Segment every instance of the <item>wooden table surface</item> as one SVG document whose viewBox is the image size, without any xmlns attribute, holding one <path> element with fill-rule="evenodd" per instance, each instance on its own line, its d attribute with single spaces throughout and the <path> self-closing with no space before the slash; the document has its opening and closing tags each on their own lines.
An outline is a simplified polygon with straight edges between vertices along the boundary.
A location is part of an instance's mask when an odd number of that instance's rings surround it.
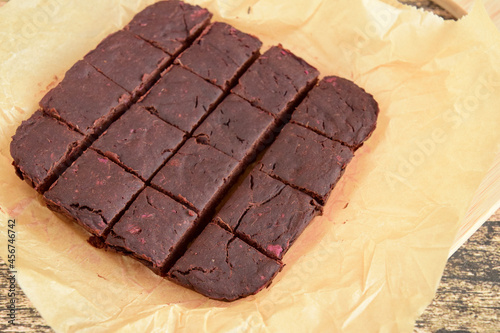
<svg viewBox="0 0 500 333">
<path fill-rule="evenodd" d="M 500 332 L 500 209 L 450 258 L 447 264 L 436 295 L 433 301 L 417 321 L 414 329 L 415 333 L 487 333 Z M 17 286 L 18 306 L 16 315 L 19 325 L 15 327 L 8 325 L 2 312 L 0 323 L 0 332 L 53 332 L 21 290 Z M 4 312 L 8 299 L 8 282 L 6 278 L 8 272 L 5 264 L 0 258 L 0 308 Z M 421 1 L 415 0 L 402 0 L 400 1 L 428 9 L 448 19 L 453 18 L 446 11 L 428 0 Z"/>
</svg>

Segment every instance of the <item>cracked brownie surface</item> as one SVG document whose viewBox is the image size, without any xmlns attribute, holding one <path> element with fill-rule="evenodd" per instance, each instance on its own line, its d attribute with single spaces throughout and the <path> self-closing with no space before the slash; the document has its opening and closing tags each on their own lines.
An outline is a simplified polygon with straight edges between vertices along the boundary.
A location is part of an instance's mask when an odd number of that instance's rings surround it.
<svg viewBox="0 0 500 333">
<path fill-rule="evenodd" d="M 130 93 L 137 93 L 144 90 L 161 71 L 171 58 L 171 56 L 141 39 L 133 34 L 123 30 L 120 30 L 104 39 L 95 49 L 87 54 L 83 59 L 114 82 L 125 89 Z"/>
<path fill-rule="evenodd" d="M 368 138 L 375 128 L 378 112 L 378 106 L 373 97 L 351 81 L 341 78 L 333 76 L 329 76 L 321 80 L 317 86 L 312 89 L 304 100 L 297 108 L 292 117 L 292 121 L 305 126 L 334 140 L 336 140 L 354 148 L 358 147 Z"/>
<path fill-rule="evenodd" d="M 204 211 L 207 206 L 217 195 L 235 172 L 238 166 L 238 161 L 208 145 L 197 143 L 195 139 L 190 139 L 186 143 L 165 165 L 152 180 L 152 184 L 181 201 L 183 201 L 199 212 Z"/>
<path fill-rule="evenodd" d="M 123 165 L 126 169 L 136 174 L 144 180 L 148 179 L 174 152 L 181 144 L 183 141 L 185 133 L 160 119 L 142 107 L 134 105 L 130 110 L 126 111 L 124 115 L 110 126 L 97 141 L 95 141 L 92 147 L 98 150 L 104 155 L 116 162 Z"/>
<path fill-rule="evenodd" d="M 259 50 L 262 44 L 256 37 L 244 33 L 227 24 L 220 22 L 216 22 L 206 28 L 199 38 L 194 42 L 192 46 L 182 53 L 176 62 L 225 90 L 229 88 L 239 75 L 259 54 Z"/>
<path fill-rule="evenodd" d="M 268 112 L 280 117 L 316 82 L 319 72 L 302 59 L 280 46 L 273 46 L 258 58 L 241 77 L 237 86 L 231 91 L 247 100 L 253 105 L 257 106 Z"/>
<path fill-rule="evenodd" d="M 186 4 L 181 1 L 160 1 L 148 7 L 136 15 L 131 22 L 127 25 L 125 29 L 135 34 L 171 55 L 175 55 L 208 24 L 212 16 L 207 10 L 198 6 L 194 6 Z"/>
<path fill-rule="evenodd" d="M 22 123 L 18 128 L 14 136 L 10 146 L 10 151 L 14 160 L 13 163 L 19 176 L 27 181 L 32 186 L 39 191 L 44 190 L 45 181 L 52 177 L 56 177 L 60 164 L 66 164 L 75 153 L 83 139 L 83 135 L 71 129 L 65 124 L 54 118 L 48 116 L 39 111 L 37 111 L 27 120 Z M 40 141 L 40 133 L 45 133 L 45 137 Z"/>
<path fill-rule="evenodd" d="M 112 228 L 106 240 L 106 244 L 126 253 L 130 253 L 135 257 L 143 260 L 152 266 L 153 270 L 159 273 L 162 267 L 173 261 L 176 250 L 186 242 L 186 237 L 194 227 L 198 214 L 164 194 L 148 186 L 139 195 L 122 217 Z"/>
<path fill-rule="evenodd" d="M 107 227 L 112 223 L 120 212 L 133 197 L 143 186 L 143 182 L 138 178 L 127 172 L 107 158 L 92 150 L 88 150 L 73 163 L 58 179 L 44 195 L 47 204 L 53 209 L 75 220 L 94 235 L 102 236 Z"/>
<path fill-rule="evenodd" d="M 258 144 L 263 141 L 265 136 L 271 134 L 269 133 L 274 124 L 274 118 L 266 112 L 252 106 L 246 101 L 235 95 L 228 95 L 222 102 L 207 118 L 198 128 L 194 133 L 194 136 L 198 142 L 209 145 L 240 161 L 246 157 L 251 158 L 248 154 L 252 149 L 254 145 Z"/>
<path fill-rule="evenodd" d="M 210 297 L 219 300 L 231 301 L 246 296 L 254 294 L 267 286 L 275 275 L 281 270 L 282 264 L 264 255 L 232 234 L 211 222 L 190 246 L 185 254 L 177 261 L 168 274 L 169 278 L 178 283 Z"/>
<path fill-rule="evenodd" d="M 268 176 L 257 170 L 253 170 L 224 205 L 216 216 L 216 221 L 229 229 L 270 256 L 281 259 L 296 239 L 315 216 L 321 212 L 321 206 L 307 195 L 288 186 L 283 183 Z"/>
<path fill-rule="evenodd" d="M 46 94 L 40 102 L 40 106 L 43 111 L 52 116 L 63 121 L 83 134 L 96 134 L 101 128 L 115 119 L 115 115 L 124 109 L 130 101 L 130 95 L 123 89 L 107 78 L 90 65 L 84 61 L 79 61 L 66 73 L 63 81 Z"/>
<path fill-rule="evenodd" d="M 330 192 L 339 179 L 347 165 L 353 157 L 353 153 L 351 149 L 305 128 L 291 123 L 285 126 L 275 142 L 265 154 L 261 162 L 260 170 L 294 187 L 309 193 L 321 203 L 325 202 Z"/>
<path fill-rule="evenodd" d="M 225 23 L 210 23 L 211 14 L 205 9 L 175 0 L 157 2 L 136 15 L 124 29 L 110 35 L 69 70 L 62 81 L 40 101 L 40 110 L 18 128 L 10 147 L 16 173 L 43 195 L 48 208 L 73 220 L 92 234 L 90 243 L 137 259 L 158 274 L 213 299 L 229 301 L 255 294 L 267 286 L 281 269 L 287 252 L 314 217 L 322 212 L 323 205 L 357 149 L 369 137 L 375 126 L 379 108 L 372 96 L 349 80 L 328 75 L 317 84 L 319 72 L 304 60 L 280 45 L 272 46 L 260 56 L 260 40 Z"/>
<path fill-rule="evenodd" d="M 162 77 L 144 97 L 140 100 L 139 105 L 143 106 L 162 119 L 184 131 L 189 133 L 197 126 L 203 117 L 211 111 L 215 107 L 222 96 L 222 90 L 180 66 L 174 65 L 165 72 Z"/>
</svg>

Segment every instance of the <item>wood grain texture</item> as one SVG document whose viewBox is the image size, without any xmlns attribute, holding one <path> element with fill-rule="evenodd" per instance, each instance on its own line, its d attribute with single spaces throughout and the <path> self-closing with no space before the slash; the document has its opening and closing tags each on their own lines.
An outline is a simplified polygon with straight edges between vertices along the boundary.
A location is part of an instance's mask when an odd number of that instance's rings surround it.
<svg viewBox="0 0 500 333">
<path fill-rule="evenodd" d="M 432 1 L 428 0 L 398 0 L 399 2 L 410 5 L 430 11 L 444 18 L 445 19 L 455 19 L 455 17 L 449 13 L 444 9 L 443 8 Z"/>
<path fill-rule="evenodd" d="M 11 299 L 9 296 L 10 282 L 8 278 L 10 274 L 5 262 L 0 258 L 0 312 L 0 332 L 25 332 L 29 333 L 34 332 L 53 332 L 53 330 L 49 327 L 17 284 L 14 289 L 16 309 L 15 313 L 16 317 L 15 321 L 15 325 L 11 325 L 8 321 L 9 312 L 7 307 Z"/>
<path fill-rule="evenodd" d="M 434 300 L 418 320 L 415 327 L 415 333 L 433 332 L 438 333 L 487 333 L 500 332 L 500 230 L 499 211 L 495 216 L 496 221 L 488 221 L 449 259 Z"/>
</svg>

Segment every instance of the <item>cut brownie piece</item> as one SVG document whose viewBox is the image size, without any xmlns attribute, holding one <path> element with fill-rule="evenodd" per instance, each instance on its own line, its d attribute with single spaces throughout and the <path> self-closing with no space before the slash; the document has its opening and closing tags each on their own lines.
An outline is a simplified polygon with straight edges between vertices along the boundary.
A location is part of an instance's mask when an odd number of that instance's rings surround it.
<svg viewBox="0 0 500 333">
<path fill-rule="evenodd" d="M 14 160 L 13 164 L 19 177 L 25 180 L 40 193 L 46 190 L 46 186 L 53 182 L 62 170 L 78 154 L 83 143 L 83 136 L 79 133 L 71 129 L 65 124 L 37 110 L 28 120 L 22 122 L 12 139 L 10 146 L 10 151 Z"/>
<path fill-rule="evenodd" d="M 208 207 L 218 200 L 220 195 L 222 195 L 226 185 L 231 182 L 233 175 L 239 172 L 238 166 L 238 161 L 210 146 L 202 144 L 198 144 L 195 139 L 190 139 L 179 150 L 160 170 L 152 180 L 152 184 L 160 189 L 169 193 L 174 197 L 194 207 L 198 212 L 202 212 Z"/>
<path fill-rule="evenodd" d="M 148 112 L 145 108 L 135 105 L 115 122 L 110 127 L 98 140 L 94 142 L 93 147 L 114 161 L 122 165 L 127 169 L 138 175 L 144 180 L 148 179 L 164 162 L 182 142 L 184 138 L 184 132 L 168 124 L 154 115 Z"/>
<path fill-rule="evenodd" d="M 315 216 L 321 212 L 321 207 L 311 197 L 272 178 L 254 169 L 244 180 L 243 182 L 224 204 L 216 217 L 216 221 L 224 225 L 251 244 L 264 251 L 270 256 L 281 259 L 296 239 Z"/>
<path fill-rule="evenodd" d="M 232 91 L 244 98 L 253 104 L 281 118 L 316 82 L 319 72 L 303 60 L 280 46 L 273 46 L 256 60 L 241 77 L 238 84 Z"/>
<path fill-rule="evenodd" d="M 184 131 L 190 133 L 202 118 L 212 110 L 222 97 L 223 93 L 219 88 L 207 82 L 198 76 L 185 69 L 178 66 L 172 66 L 165 72 L 163 76 L 141 100 L 139 104 L 157 115 L 164 120 Z"/>
<path fill-rule="evenodd" d="M 320 81 L 318 85 L 312 89 L 304 100 L 294 112 L 292 117 L 292 121 L 301 124 L 334 140 L 340 141 L 353 148 L 357 148 L 368 138 L 375 128 L 379 110 L 377 102 L 373 98 L 373 97 L 351 81 L 338 77 L 332 76 L 326 77 Z"/>
<path fill-rule="evenodd" d="M 182 53 L 176 62 L 189 69 L 204 78 L 212 82 L 225 90 L 233 84 L 244 69 L 258 57 L 260 48 L 262 44 L 256 37 L 246 34 L 225 23 L 220 22 L 216 22 L 206 28 L 200 37 L 194 42 L 192 46 Z"/>
<path fill-rule="evenodd" d="M 210 223 L 201 234 L 190 246 L 187 251 L 174 265 L 167 276 L 175 282 L 198 292 L 213 299 L 231 301 L 244 297 L 255 294 L 269 285 L 274 277 L 283 268 L 281 263 L 264 255 L 235 236 L 215 224 Z"/>
<path fill-rule="evenodd" d="M 166 67 L 171 58 L 168 54 L 146 42 L 133 34 L 126 31 L 121 30 L 107 37 L 92 51 L 87 54 L 84 59 L 107 77 L 134 95 L 144 93 L 145 91 Z"/>
<path fill-rule="evenodd" d="M 331 140 L 301 126 L 294 124 L 287 124 L 261 160 L 261 170 L 274 177 L 303 190 L 312 195 L 323 204 L 353 156 L 352 150 L 336 141 Z"/>
<path fill-rule="evenodd" d="M 73 219 L 94 235 L 102 236 L 107 227 L 114 222 L 118 214 L 143 186 L 143 182 L 105 157 L 92 150 L 88 150 L 71 165 L 58 179 L 43 196 L 49 208 Z"/>
<path fill-rule="evenodd" d="M 197 214 L 164 194 L 151 188 L 147 187 L 136 199 L 121 218 L 112 228 L 105 243 L 116 250 L 130 254 L 145 263 L 156 273 L 160 274 L 163 267 L 170 265 L 179 249 L 186 247 L 187 237 L 195 227 L 195 222 L 197 218 Z"/>
<path fill-rule="evenodd" d="M 65 122 L 83 134 L 94 134 L 99 133 L 103 126 L 106 126 L 124 111 L 130 101 L 130 95 L 122 88 L 117 85 L 100 73 L 90 65 L 84 61 L 79 61 L 67 72 L 63 80 L 53 89 L 46 94 L 41 101 L 40 105 L 43 111 Z"/>
<path fill-rule="evenodd" d="M 266 135 L 270 135 L 275 119 L 267 113 L 259 109 L 252 106 L 246 101 L 235 95 L 228 95 L 197 129 L 194 134 L 198 142 L 208 144 L 218 149 L 236 159 L 240 161 L 244 160 L 250 160 L 254 157 L 248 154 L 255 149 L 255 147 L 265 140 Z"/>
<path fill-rule="evenodd" d="M 181 1 L 169 0 L 171 1 L 160 1 L 148 7 L 136 15 L 131 22 L 127 25 L 126 29 L 173 56 L 180 51 L 191 41 L 195 38 L 210 21 L 212 14 L 206 9 L 200 7 L 187 4 Z"/>
</svg>

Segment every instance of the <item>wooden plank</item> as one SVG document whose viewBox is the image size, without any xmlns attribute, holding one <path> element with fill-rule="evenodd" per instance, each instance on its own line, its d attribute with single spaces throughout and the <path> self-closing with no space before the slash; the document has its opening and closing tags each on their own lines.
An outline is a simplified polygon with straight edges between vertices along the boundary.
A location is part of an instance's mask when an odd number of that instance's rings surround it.
<svg viewBox="0 0 500 333">
<path fill-rule="evenodd" d="M 430 11 L 446 19 L 455 19 L 457 16 L 449 12 L 434 2 L 430 0 L 398 0 L 399 2 L 410 5 Z"/>
<path fill-rule="evenodd" d="M 450 258 L 446 266 L 439 288 L 433 301 L 417 321 L 414 332 L 419 333 L 435 332 L 444 333 L 486 333 L 500 332 L 500 211 L 493 218 L 497 221 L 488 221 Z"/>
<path fill-rule="evenodd" d="M 10 282 L 8 279 L 9 271 L 4 261 L 0 257 L 0 310 L 1 308 L 0 332 L 24 332 L 28 333 L 35 332 L 54 332 L 52 330 L 34 307 L 30 300 L 26 296 L 20 287 L 16 282 L 15 293 L 16 310 L 15 313 L 16 317 L 15 322 L 16 325 L 11 325 L 6 318 L 8 317 L 7 306 L 10 302 L 11 297 L 9 297 Z"/>
</svg>

